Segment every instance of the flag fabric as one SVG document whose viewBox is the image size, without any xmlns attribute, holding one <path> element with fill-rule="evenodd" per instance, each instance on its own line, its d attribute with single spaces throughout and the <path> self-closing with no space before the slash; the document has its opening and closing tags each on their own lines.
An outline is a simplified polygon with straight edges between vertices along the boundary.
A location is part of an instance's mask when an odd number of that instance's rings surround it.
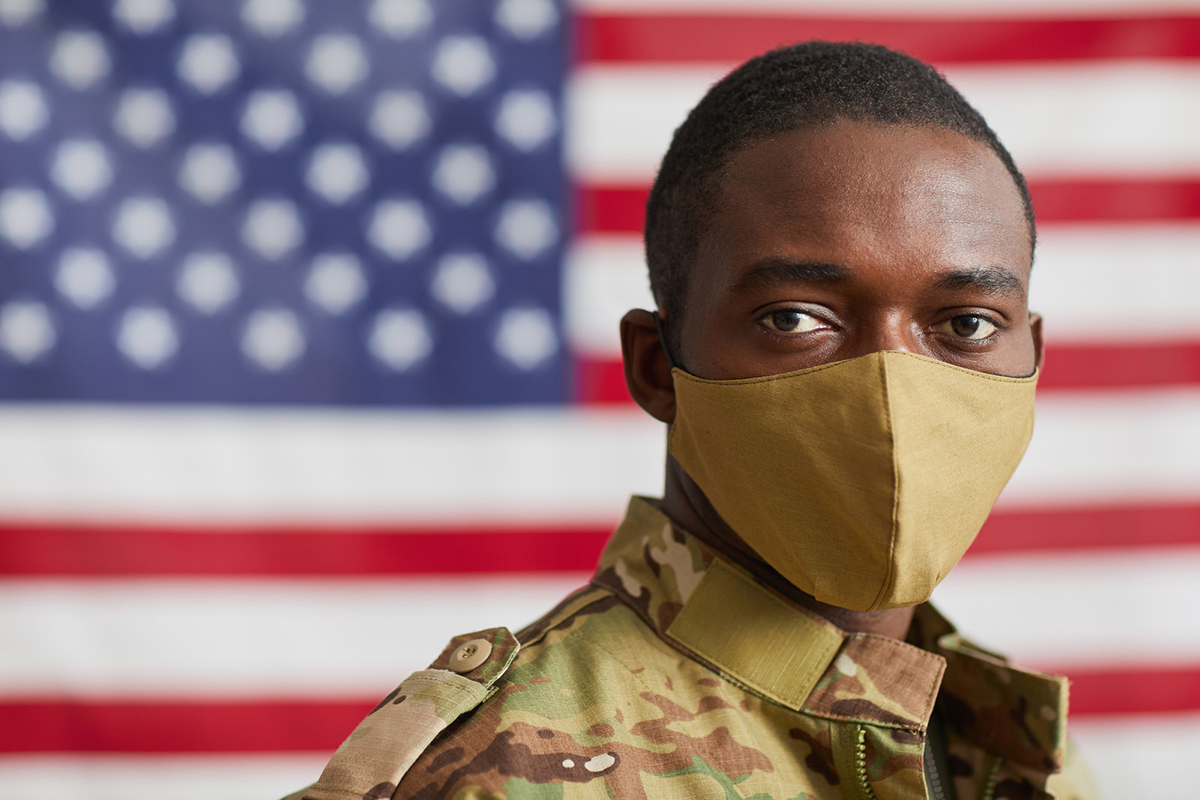
<svg viewBox="0 0 1200 800">
<path fill-rule="evenodd" d="M 643 200 L 671 133 L 710 84 L 743 59 L 781 44 L 813 38 L 882 42 L 934 63 L 980 109 L 1028 176 L 1040 227 L 1030 304 L 1046 316 L 1047 354 L 1033 445 L 975 546 L 934 597 L 969 636 L 1028 665 L 1071 677 L 1072 733 L 1108 797 L 1188 798 L 1200 730 L 1200 462 L 1200 10 L 1194 3 L 1074 2 L 603 0 L 352 0 L 0 0 L 0 798 L 274 797 L 312 781 L 341 738 L 408 672 L 428 665 L 452 635 L 500 624 L 518 629 L 583 581 L 630 493 L 660 493 L 665 434 L 625 394 L 616 323 L 627 308 L 651 305 L 639 242 Z"/>
</svg>

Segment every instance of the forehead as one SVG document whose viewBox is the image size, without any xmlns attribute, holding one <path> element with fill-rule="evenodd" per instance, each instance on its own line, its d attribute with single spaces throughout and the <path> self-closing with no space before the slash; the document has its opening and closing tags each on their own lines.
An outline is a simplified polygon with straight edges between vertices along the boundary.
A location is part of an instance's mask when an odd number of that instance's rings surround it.
<svg viewBox="0 0 1200 800">
<path fill-rule="evenodd" d="M 871 123 L 840 122 L 830 126 L 776 135 L 736 154 L 723 170 L 716 208 L 701 239 L 693 282 L 704 282 L 710 291 L 736 279 L 741 268 L 760 259 L 784 257 L 836 264 L 867 279 L 884 267 L 894 280 L 899 271 L 917 282 L 937 271 L 998 266 L 1028 276 L 1031 258 L 1029 233 L 1020 194 L 1003 163 L 986 145 L 949 130 L 908 126 L 881 126 Z"/>
</svg>

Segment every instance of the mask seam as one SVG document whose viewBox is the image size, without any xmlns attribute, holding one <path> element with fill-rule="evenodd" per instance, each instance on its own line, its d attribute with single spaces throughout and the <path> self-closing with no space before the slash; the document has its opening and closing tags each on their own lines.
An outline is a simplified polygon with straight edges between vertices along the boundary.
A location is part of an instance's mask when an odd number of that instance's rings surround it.
<svg viewBox="0 0 1200 800">
<path fill-rule="evenodd" d="M 951 364 L 915 354 L 902 351 L 878 351 L 867 355 L 773 375 L 734 379 L 708 379 L 696 376 L 677 366 L 673 367 L 672 372 L 697 383 L 720 385 L 743 385 L 767 382 L 791 377 L 803 374 L 810 374 L 842 366 L 852 361 L 872 355 L 887 353 L 913 358 L 943 367 L 999 383 L 1022 384 L 1036 382 L 1042 368 L 1036 368 L 1033 374 L 1026 376 L 1010 376 L 996 375 Z"/>
<path fill-rule="evenodd" d="M 891 443 L 893 496 L 892 520 L 887 563 L 887 573 L 878 593 L 868 610 L 876 610 L 883 599 L 891 589 L 895 578 L 895 556 L 898 527 L 900 496 L 900 473 L 897 461 L 897 448 L 895 438 L 895 431 L 889 387 L 886 359 L 881 358 L 879 365 L 883 400 L 888 438 Z"/>
</svg>

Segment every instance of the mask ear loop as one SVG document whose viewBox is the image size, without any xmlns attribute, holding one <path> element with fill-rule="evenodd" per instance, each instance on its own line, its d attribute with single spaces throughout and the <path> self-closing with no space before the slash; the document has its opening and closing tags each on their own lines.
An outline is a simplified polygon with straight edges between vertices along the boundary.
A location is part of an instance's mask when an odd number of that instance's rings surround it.
<svg viewBox="0 0 1200 800">
<path fill-rule="evenodd" d="M 656 310 L 653 314 L 661 347 L 668 361 L 669 367 L 672 369 L 681 368 L 674 358 L 668 345 L 662 319 Z"/>
</svg>

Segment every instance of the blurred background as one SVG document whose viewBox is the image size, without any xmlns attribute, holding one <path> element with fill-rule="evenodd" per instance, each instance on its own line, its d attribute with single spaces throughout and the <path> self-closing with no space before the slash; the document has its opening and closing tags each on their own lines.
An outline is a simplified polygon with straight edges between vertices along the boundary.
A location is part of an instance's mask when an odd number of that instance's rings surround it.
<svg viewBox="0 0 1200 800">
<path fill-rule="evenodd" d="M 630 492 L 660 493 L 664 435 L 624 393 L 616 323 L 626 308 L 650 305 L 639 240 L 644 196 L 673 129 L 711 83 L 743 59 L 783 43 L 811 38 L 879 41 L 935 63 L 985 115 L 1028 175 L 1041 225 L 1031 304 L 1046 315 L 1048 350 L 1034 444 L 979 541 L 935 598 L 968 635 L 1033 667 L 1071 676 L 1073 731 L 1108 797 L 1193 798 L 1200 737 L 1200 204 L 1200 3 L 1072 0 L 752 0 L 154 0 L 0 0 L 0 798 L 271 798 L 307 784 L 362 715 L 411 670 L 426 667 L 453 634 L 501 624 L 518 629 L 584 580 Z"/>
</svg>

